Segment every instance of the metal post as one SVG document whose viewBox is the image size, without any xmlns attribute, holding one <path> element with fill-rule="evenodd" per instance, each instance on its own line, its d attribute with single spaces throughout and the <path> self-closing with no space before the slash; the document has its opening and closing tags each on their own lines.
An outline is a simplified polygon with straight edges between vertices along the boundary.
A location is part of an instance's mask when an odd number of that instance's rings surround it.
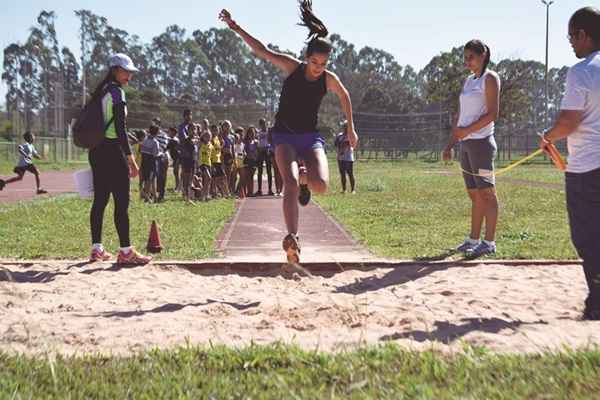
<svg viewBox="0 0 600 400">
<path fill-rule="evenodd" d="M 554 3 L 554 0 L 546 1 L 548 0 L 541 0 L 546 7 L 546 37 L 545 60 L 545 96 L 544 119 L 544 129 L 547 129 L 549 125 L 548 116 L 548 65 L 549 43 L 549 10 L 550 6 Z"/>
</svg>

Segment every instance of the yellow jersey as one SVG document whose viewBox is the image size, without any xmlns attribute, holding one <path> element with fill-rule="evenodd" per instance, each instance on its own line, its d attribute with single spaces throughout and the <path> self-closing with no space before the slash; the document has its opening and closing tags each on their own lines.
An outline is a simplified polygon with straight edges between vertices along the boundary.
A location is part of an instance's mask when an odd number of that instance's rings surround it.
<svg viewBox="0 0 600 400">
<path fill-rule="evenodd" d="M 212 146 L 211 160 L 213 164 L 220 164 L 221 162 L 221 156 L 222 146 L 220 138 L 216 135 L 212 140 Z"/>
<path fill-rule="evenodd" d="M 213 145 L 209 142 L 210 143 L 201 143 L 200 148 L 200 165 L 203 165 L 212 166 L 212 162 L 213 158 L 212 154 L 214 151 Z"/>
</svg>

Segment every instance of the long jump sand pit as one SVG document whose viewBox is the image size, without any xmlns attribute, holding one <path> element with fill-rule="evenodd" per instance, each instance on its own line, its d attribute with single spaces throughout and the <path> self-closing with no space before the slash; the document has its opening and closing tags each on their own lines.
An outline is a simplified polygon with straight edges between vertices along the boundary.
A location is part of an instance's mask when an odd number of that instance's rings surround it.
<svg viewBox="0 0 600 400">
<path fill-rule="evenodd" d="M 33 354 L 56 352 L 67 354 L 103 353 L 124 355 L 154 348 L 167 348 L 185 344 L 245 346 L 250 344 L 293 343 L 310 350 L 334 351 L 394 341 L 410 349 L 460 350 L 466 342 L 501 352 L 533 352 L 584 347 L 600 343 L 600 323 L 579 321 L 587 286 L 580 265 L 488 264 L 419 264 L 385 265 L 339 272 L 313 271 L 312 277 L 282 276 L 276 266 L 233 270 L 227 267 L 197 268 L 164 264 L 118 269 L 110 264 L 89 264 L 61 261 L 0 263 L 0 350 Z"/>
</svg>

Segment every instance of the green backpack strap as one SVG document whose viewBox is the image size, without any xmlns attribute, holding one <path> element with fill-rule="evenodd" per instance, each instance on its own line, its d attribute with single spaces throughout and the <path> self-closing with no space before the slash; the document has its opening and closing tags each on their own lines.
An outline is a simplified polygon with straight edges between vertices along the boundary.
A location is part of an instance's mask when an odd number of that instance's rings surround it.
<svg viewBox="0 0 600 400">
<path fill-rule="evenodd" d="M 104 132 L 106 132 L 109 127 L 114 121 L 114 116 L 111 117 L 111 118 L 105 126 L 104 128 Z"/>
</svg>

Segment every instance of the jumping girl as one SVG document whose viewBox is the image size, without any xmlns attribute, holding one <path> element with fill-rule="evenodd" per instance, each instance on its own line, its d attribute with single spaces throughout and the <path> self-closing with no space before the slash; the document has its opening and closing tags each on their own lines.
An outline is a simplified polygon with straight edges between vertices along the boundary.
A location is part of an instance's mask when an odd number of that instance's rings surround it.
<svg viewBox="0 0 600 400">
<path fill-rule="evenodd" d="M 490 61 L 490 48 L 479 40 L 471 40 L 464 46 L 464 57 L 465 65 L 473 73 L 467 79 L 460 95 L 459 114 L 448 145 L 443 154 L 444 160 L 450 160 L 452 147 L 460 141 L 461 166 L 463 170 L 463 176 L 469 196 L 472 202 L 471 227 L 470 236 L 455 250 L 466 253 L 468 259 L 496 253 L 495 235 L 498 216 L 498 201 L 495 188 L 494 163 L 497 147 L 494 137 L 495 122 L 499 115 L 500 80 L 497 73 L 487 68 Z M 486 225 L 485 238 L 480 242 L 482 225 L 484 220 Z"/>
<path fill-rule="evenodd" d="M 306 186 L 303 181 L 302 191 L 306 193 L 309 189 L 320 194 L 327 190 L 329 175 L 327 160 L 324 150 L 324 140 L 317 130 L 318 112 L 323 98 L 328 91 L 332 91 L 338 96 L 348 123 L 348 138 L 351 146 L 356 147 L 358 137 L 354 128 L 351 101 L 347 91 L 336 75 L 326 69 L 332 49 L 331 43 L 326 39 L 328 31 L 323 22 L 314 15 L 312 9 L 312 1 L 304 0 L 299 3 L 303 25 L 309 29 L 308 42 L 304 61 L 271 50 L 249 34 L 237 24 L 227 10 L 222 10 L 219 17 L 248 44 L 257 56 L 271 63 L 283 71 L 287 76 L 282 89 L 272 137 L 275 148 L 276 161 L 284 182 L 283 212 L 288 234 L 282 242 L 289 262 L 298 263 L 301 249 L 298 240 L 298 221 L 299 217 L 298 200 L 301 192 L 298 159 L 303 159 L 307 167 Z"/>
</svg>

